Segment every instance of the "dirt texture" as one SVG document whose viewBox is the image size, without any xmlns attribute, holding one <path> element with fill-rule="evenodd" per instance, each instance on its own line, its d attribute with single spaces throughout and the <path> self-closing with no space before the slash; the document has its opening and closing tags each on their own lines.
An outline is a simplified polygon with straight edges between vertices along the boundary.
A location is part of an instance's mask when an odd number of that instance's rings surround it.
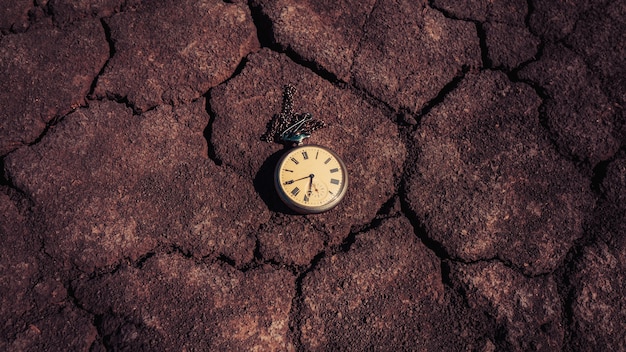
<svg viewBox="0 0 626 352">
<path fill-rule="evenodd" d="M 119 12 L 104 21 L 109 30 L 113 53 L 94 89 L 95 98 L 107 97 L 127 101 L 139 113 L 163 104 L 181 105 L 196 99 L 209 89 L 228 78 L 244 56 L 259 46 L 247 6 L 225 3 L 219 0 L 201 1 L 180 1 L 148 2 L 134 11 Z"/>
<path fill-rule="evenodd" d="M 25 31 L 29 26 L 29 13 L 33 7 L 33 1 L 27 0 L 19 0 L 8 2 L 2 5 L 0 16 L 0 34 L 12 33 L 10 32 L 16 33 Z"/>
<path fill-rule="evenodd" d="M 0 103 L 2 107 L 0 127 L 0 154 L 5 154 L 21 146 L 32 143 L 40 137 L 49 122 L 65 115 L 84 104 L 92 83 L 107 60 L 109 50 L 104 31 L 99 22 L 93 20 L 76 23 L 62 30 L 54 26 L 48 21 L 42 20 L 27 32 L 7 36 L 1 39 L 0 54 L 0 69 L 3 73 L 0 78 L 0 89 L 5 93 L 0 96 Z"/>
<path fill-rule="evenodd" d="M 1 351 L 196 351 L 626 351 L 626 82 L 626 4 L 617 0 L 555 1 L 434 0 L 430 1 L 194 0 L 40 0 L 8 2 L 0 7 L 0 345 Z M 336 208 L 317 215 L 298 215 L 284 205 L 274 189 L 274 166 L 291 145 L 262 141 L 273 117 L 281 112 L 285 84 L 295 87 L 293 110 L 327 123 L 304 142 L 329 147 L 345 161 L 349 177 L 349 192 Z"/>
</svg>

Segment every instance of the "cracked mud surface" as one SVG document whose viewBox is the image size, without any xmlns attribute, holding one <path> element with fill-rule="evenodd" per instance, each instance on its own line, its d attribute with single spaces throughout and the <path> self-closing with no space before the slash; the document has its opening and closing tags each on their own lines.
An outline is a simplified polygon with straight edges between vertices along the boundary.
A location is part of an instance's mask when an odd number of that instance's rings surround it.
<svg viewBox="0 0 626 352">
<path fill-rule="evenodd" d="M 561 1 L 394 1 L 232 0 L 12 1 L 0 9 L 0 288 L 0 350 L 22 351 L 195 350 L 320 351 L 348 350 L 499 351 L 626 351 L 626 123 L 623 108 L 626 103 L 626 4 L 617 0 Z M 296 86 L 295 111 L 311 113 L 330 126 L 314 132 L 309 142 L 330 147 L 345 160 L 351 180 L 348 194 L 336 208 L 318 215 L 295 215 L 281 203 L 273 188 L 273 169 L 285 148 L 259 140 L 272 116 L 280 111 L 284 84 Z"/>
</svg>

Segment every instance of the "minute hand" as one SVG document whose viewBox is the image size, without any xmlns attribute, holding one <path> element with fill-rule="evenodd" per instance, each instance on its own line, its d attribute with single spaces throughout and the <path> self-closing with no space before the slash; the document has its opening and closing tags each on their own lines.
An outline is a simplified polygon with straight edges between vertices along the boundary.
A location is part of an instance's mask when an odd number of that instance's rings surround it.
<svg viewBox="0 0 626 352">
<path fill-rule="evenodd" d="M 311 178 L 312 179 L 314 175 L 312 174 L 309 175 L 295 180 L 289 180 L 284 182 L 285 185 L 288 185 L 298 181 L 303 180 L 309 178 Z"/>
</svg>

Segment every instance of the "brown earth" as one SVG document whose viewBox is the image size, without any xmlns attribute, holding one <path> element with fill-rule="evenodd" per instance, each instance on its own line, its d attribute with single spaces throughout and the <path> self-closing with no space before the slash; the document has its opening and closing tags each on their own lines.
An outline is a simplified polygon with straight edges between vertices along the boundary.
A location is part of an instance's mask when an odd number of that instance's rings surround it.
<svg viewBox="0 0 626 352">
<path fill-rule="evenodd" d="M 344 351 L 626 351 L 626 117 L 626 4 L 619 0 L 549 1 L 434 0 L 430 1 L 196 0 L 40 0 L 14 1 L 0 7 L 0 351 L 112 350 Z M 284 85 L 296 87 L 294 111 L 310 113 L 329 124 L 306 141 L 330 147 L 346 161 L 350 179 L 348 194 L 336 208 L 318 215 L 296 215 L 282 204 L 273 188 L 273 168 L 287 147 L 261 140 L 273 115 L 280 113 Z"/>
</svg>

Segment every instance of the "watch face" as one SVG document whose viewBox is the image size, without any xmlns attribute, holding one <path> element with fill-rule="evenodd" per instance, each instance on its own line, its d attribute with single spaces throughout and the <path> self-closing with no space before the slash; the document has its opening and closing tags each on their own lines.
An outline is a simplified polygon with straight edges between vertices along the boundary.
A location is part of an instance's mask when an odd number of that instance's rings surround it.
<svg viewBox="0 0 626 352">
<path fill-rule="evenodd" d="M 307 145 L 292 149 L 279 160 L 275 173 L 275 184 L 278 194 L 285 204 L 295 211 L 306 214 L 323 212 L 332 208 L 342 199 L 346 192 L 348 183 L 347 171 L 344 163 L 337 155 L 328 149 L 317 145 Z"/>
</svg>

